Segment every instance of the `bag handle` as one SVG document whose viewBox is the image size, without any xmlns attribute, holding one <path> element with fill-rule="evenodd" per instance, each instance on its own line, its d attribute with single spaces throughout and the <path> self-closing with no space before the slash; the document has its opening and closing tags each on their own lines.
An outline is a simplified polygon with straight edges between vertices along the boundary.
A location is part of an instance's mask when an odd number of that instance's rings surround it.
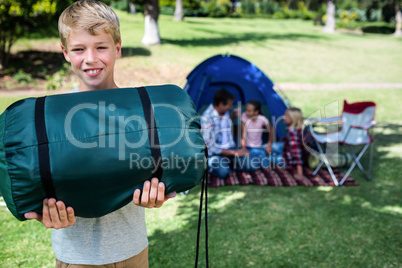
<svg viewBox="0 0 402 268">
<path fill-rule="evenodd" d="M 208 177 L 208 150 L 206 146 L 205 148 L 205 155 L 207 160 L 206 163 L 207 163 L 206 168 L 202 182 L 201 191 L 200 204 L 198 221 L 197 238 L 196 247 L 196 251 L 195 268 L 197 268 L 198 263 L 199 249 L 199 243 L 201 224 L 202 212 L 203 198 L 203 194 L 205 190 L 205 217 L 205 245 L 206 267 L 208 268 L 209 266 L 208 251 L 208 224 L 207 220 L 208 216 L 207 209 L 207 199 Z"/>
</svg>

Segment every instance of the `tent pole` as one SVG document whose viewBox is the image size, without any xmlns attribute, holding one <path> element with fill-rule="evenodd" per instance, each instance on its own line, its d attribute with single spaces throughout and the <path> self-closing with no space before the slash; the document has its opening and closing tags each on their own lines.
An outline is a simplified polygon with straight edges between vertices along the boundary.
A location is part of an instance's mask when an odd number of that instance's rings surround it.
<svg viewBox="0 0 402 268">
<path fill-rule="evenodd" d="M 279 84 L 275 84 L 274 87 L 275 90 L 280 92 L 282 96 L 282 97 L 284 100 L 285 105 L 288 107 L 292 107 L 292 105 L 287 96 L 284 92 Z"/>
</svg>

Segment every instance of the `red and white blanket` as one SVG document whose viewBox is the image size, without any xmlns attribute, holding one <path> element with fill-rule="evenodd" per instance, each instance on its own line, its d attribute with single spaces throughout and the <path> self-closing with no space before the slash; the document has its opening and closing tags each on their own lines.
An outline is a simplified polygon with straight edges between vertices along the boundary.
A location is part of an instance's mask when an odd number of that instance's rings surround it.
<svg viewBox="0 0 402 268">
<path fill-rule="evenodd" d="M 297 179 L 289 170 L 281 168 L 270 169 L 264 169 L 262 168 L 254 172 L 249 173 L 232 170 L 228 176 L 223 179 L 215 177 L 209 174 L 208 181 L 208 187 L 215 187 L 233 185 L 248 185 L 250 184 L 264 186 L 335 186 L 328 171 L 321 169 L 316 176 L 312 175 L 313 171 L 310 169 L 305 167 L 303 170 L 304 177 Z M 342 186 L 357 186 L 358 184 L 356 181 L 349 177 L 348 177 Z M 337 178 L 341 179 L 344 176 L 340 173 L 336 173 Z"/>
</svg>

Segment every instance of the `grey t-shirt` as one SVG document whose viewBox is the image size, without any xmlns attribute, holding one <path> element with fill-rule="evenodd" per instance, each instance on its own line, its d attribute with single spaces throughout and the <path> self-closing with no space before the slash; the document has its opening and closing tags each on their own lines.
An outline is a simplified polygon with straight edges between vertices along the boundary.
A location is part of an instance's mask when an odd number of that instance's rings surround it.
<svg viewBox="0 0 402 268">
<path fill-rule="evenodd" d="M 138 254 L 148 246 L 145 219 L 145 210 L 131 202 L 131 203 L 116 211 L 99 218 L 85 218 L 77 217 L 76 223 L 72 226 L 57 230 L 54 229 L 52 233 L 52 245 L 56 258 L 63 262 L 73 264 L 100 265 L 122 261 L 130 258 Z M 70 93 L 79 92 L 78 87 L 70 91 Z"/>
</svg>

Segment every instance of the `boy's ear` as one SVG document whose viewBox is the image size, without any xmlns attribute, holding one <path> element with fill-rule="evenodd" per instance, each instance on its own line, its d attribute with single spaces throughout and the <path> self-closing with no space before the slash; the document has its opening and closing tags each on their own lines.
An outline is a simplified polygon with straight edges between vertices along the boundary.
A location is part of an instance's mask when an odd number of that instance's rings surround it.
<svg viewBox="0 0 402 268">
<path fill-rule="evenodd" d="M 116 58 L 120 58 L 121 56 L 121 41 L 122 43 L 121 39 L 116 45 Z"/>
<path fill-rule="evenodd" d="M 66 49 L 63 45 L 64 44 L 60 43 L 61 48 L 63 52 L 63 54 L 67 62 L 70 62 L 70 58 Z"/>
</svg>

